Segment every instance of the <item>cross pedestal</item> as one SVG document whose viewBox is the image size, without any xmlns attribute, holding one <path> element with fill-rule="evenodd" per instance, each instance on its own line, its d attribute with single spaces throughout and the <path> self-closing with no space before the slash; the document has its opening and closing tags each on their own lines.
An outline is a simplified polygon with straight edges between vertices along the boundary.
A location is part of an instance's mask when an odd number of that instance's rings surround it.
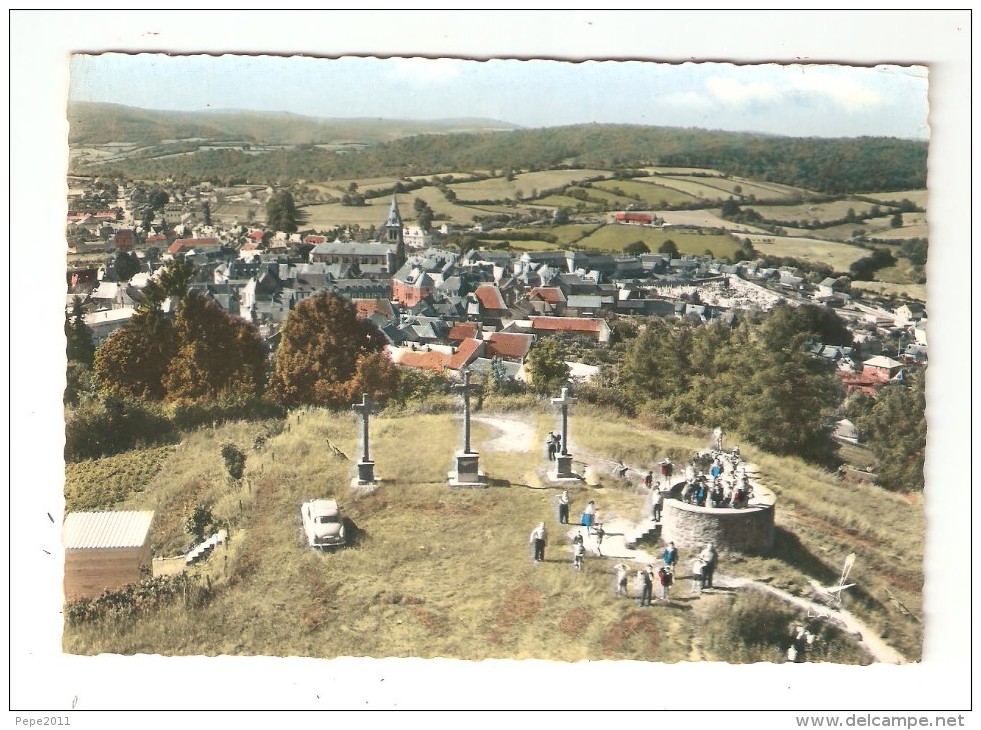
<svg viewBox="0 0 981 730">
<path fill-rule="evenodd" d="M 568 450 L 568 407 L 578 400 L 571 396 L 567 387 L 563 387 L 560 397 L 551 399 L 553 404 L 560 406 L 562 419 L 561 440 L 561 450 L 555 459 L 555 471 L 548 476 L 554 481 L 572 480 L 579 481 L 579 477 L 572 470 L 573 457 Z"/>
<path fill-rule="evenodd" d="M 352 479 L 351 490 L 358 491 L 372 490 L 378 484 L 374 472 L 375 462 L 369 458 L 369 417 L 372 412 L 372 405 L 368 394 L 363 394 L 362 403 L 352 405 L 352 410 L 360 414 L 362 421 L 362 431 L 361 435 L 362 451 L 361 459 L 357 464 L 357 477 Z"/>
<path fill-rule="evenodd" d="M 463 450 L 455 455 L 454 465 L 455 469 L 448 473 L 448 482 L 451 487 L 468 488 L 481 488 L 487 486 L 487 478 L 479 469 L 479 453 L 471 450 L 470 407 L 470 393 L 479 387 L 470 383 L 470 370 L 464 370 L 464 383 L 452 386 L 462 394 L 464 403 L 463 444 Z"/>
</svg>

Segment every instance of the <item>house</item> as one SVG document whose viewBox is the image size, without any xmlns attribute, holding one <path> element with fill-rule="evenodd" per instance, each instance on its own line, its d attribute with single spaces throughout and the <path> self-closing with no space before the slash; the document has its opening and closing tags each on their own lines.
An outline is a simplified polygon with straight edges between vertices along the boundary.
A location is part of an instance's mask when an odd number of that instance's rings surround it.
<svg viewBox="0 0 981 730">
<path fill-rule="evenodd" d="M 468 322 L 463 322 L 452 325 L 447 335 L 447 340 L 453 343 L 458 343 L 468 338 L 476 338 L 479 332 L 479 328 L 476 323 Z"/>
<path fill-rule="evenodd" d="M 320 262 L 330 264 L 358 264 L 364 271 L 364 267 L 375 267 L 390 275 L 394 273 L 396 268 L 396 246 L 386 243 L 368 243 L 335 241 L 318 244 L 310 252 L 308 260 L 312 263 Z"/>
<path fill-rule="evenodd" d="M 66 515 L 62 529 L 62 541 L 65 549 L 64 592 L 67 599 L 95 598 L 107 590 L 113 590 L 152 576 L 152 555 L 150 541 L 150 530 L 154 515 L 153 511 L 110 511 L 106 512 L 73 512 Z"/>
<path fill-rule="evenodd" d="M 485 338 L 486 346 L 486 356 L 490 358 L 497 357 L 509 361 L 522 362 L 533 345 L 535 338 L 533 334 L 495 332 Z"/>
<path fill-rule="evenodd" d="M 874 380 L 881 382 L 887 382 L 897 376 L 903 365 L 902 363 L 886 356 L 879 355 L 871 358 L 863 362 L 863 366 L 862 375 Z"/>
<path fill-rule="evenodd" d="M 537 335 L 554 335 L 578 337 L 593 339 L 601 343 L 609 341 L 611 332 L 609 326 L 605 320 L 597 318 L 583 318 L 549 317 L 532 317 L 527 321 L 530 332 Z"/>
<path fill-rule="evenodd" d="M 926 312 L 924 306 L 918 303 L 913 302 L 904 304 L 894 310 L 896 317 L 907 323 L 920 321 L 926 316 Z"/>
<path fill-rule="evenodd" d="M 450 277 L 457 273 L 456 254 L 435 249 L 429 249 L 426 254 L 410 257 L 392 277 L 392 299 L 408 307 L 414 306 L 430 295 Z"/>
<path fill-rule="evenodd" d="M 854 423 L 848 419 L 842 419 L 835 424 L 835 429 L 832 436 L 837 440 L 853 444 L 859 444 L 859 435 Z"/>
<path fill-rule="evenodd" d="M 419 227 L 405 227 L 403 230 L 403 238 L 406 246 L 412 248 L 427 248 L 435 243 L 436 237 L 432 232 L 426 231 Z"/>
<path fill-rule="evenodd" d="M 92 332 L 92 341 L 96 347 L 108 338 L 111 333 L 127 324 L 135 314 L 135 306 L 125 306 L 113 309 L 103 310 L 83 314 L 83 322 Z"/>
<path fill-rule="evenodd" d="M 218 249 L 219 243 L 216 238 L 185 238 L 175 240 L 173 244 L 167 249 L 167 253 L 173 256 L 183 255 L 191 251 L 213 251 Z"/>
<path fill-rule="evenodd" d="M 654 221 L 654 214 L 650 213 L 636 212 L 624 211 L 626 212 L 616 212 L 613 216 L 613 222 L 621 224 L 648 225 L 652 225 Z"/>
<path fill-rule="evenodd" d="M 532 305 L 534 311 L 539 314 L 546 315 L 560 315 L 564 312 L 567 301 L 566 296 L 562 290 L 558 287 L 536 287 L 531 289 L 528 295 L 528 300 Z"/>
<path fill-rule="evenodd" d="M 446 365 L 446 369 L 460 371 L 471 363 L 477 358 L 485 354 L 485 343 L 482 341 L 468 338 L 461 342 Z"/>
</svg>

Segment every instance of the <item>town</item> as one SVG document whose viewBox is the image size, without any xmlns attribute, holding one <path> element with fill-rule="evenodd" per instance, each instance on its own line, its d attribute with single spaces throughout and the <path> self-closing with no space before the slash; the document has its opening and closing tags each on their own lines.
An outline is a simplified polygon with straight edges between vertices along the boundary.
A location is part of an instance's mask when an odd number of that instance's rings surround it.
<svg viewBox="0 0 981 730">
<path fill-rule="evenodd" d="M 517 382 L 529 379 L 524 363 L 538 338 L 555 336 L 607 344 L 611 336 L 611 320 L 652 316 L 701 323 L 721 321 L 731 325 L 742 313 L 769 310 L 778 302 L 794 306 L 806 304 L 830 308 L 847 324 L 862 355 L 857 360 L 852 348 L 812 341 L 813 354 L 833 362 L 846 389 L 871 392 L 927 362 L 926 310 L 921 302 L 851 292 L 847 276 L 822 276 L 796 266 L 768 266 L 759 259 L 737 261 L 675 252 L 639 252 L 632 255 L 561 249 L 520 251 L 487 248 L 463 250 L 442 241 L 455 239 L 450 224 L 425 229 L 405 224 L 398 195 L 393 193 L 387 217 L 370 231 L 343 229 L 331 233 L 276 231 L 258 221 L 217 220 L 209 211 L 220 201 L 248 201 L 261 214 L 277 191 L 269 187 L 217 188 L 208 184 L 151 191 L 166 203 L 148 220 L 148 193 L 141 185 L 111 185 L 111 199 L 100 182 L 75 178 L 69 203 L 68 230 L 71 258 L 83 261 L 69 266 L 67 313 L 78 298 L 96 345 L 132 318 L 147 282 L 172 260 L 183 260 L 195 266 L 191 289 L 207 296 L 230 314 L 254 324 L 272 350 L 284 319 L 300 300 L 328 291 L 354 302 L 361 316 L 370 319 L 385 336 L 390 357 L 400 366 L 458 375 L 465 367 L 486 374 L 495 358 Z M 668 226 L 653 213 L 619 211 L 603 215 L 598 223 L 682 231 L 690 226 Z M 587 382 L 599 372 L 595 364 L 569 361 L 574 380 Z M 78 209 L 79 201 L 104 201 L 105 209 Z"/>
</svg>

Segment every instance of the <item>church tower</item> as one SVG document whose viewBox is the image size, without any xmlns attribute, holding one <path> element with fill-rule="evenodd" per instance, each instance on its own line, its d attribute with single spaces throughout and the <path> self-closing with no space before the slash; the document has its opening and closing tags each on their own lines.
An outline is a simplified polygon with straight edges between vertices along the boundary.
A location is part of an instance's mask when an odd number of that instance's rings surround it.
<svg viewBox="0 0 981 730">
<path fill-rule="evenodd" d="M 391 244 L 396 246 L 395 253 L 396 262 L 395 271 L 405 263 L 406 257 L 403 229 L 403 222 L 399 211 L 395 193 L 393 195 L 388 216 L 382 227 L 382 231 L 381 238 L 384 243 Z"/>
</svg>

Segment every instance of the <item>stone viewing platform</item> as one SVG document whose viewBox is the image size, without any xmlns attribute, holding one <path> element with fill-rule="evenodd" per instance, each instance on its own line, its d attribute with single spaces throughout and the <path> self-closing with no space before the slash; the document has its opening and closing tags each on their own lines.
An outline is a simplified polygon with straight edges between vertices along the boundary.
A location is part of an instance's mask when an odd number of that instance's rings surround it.
<svg viewBox="0 0 981 730">
<path fill-rule="evenodd" d="M 772 550 L 775 534 L 775 515 L 776 495 L 749 474 L 757 474 L 756 468 L 744 463 L 737 465 L 728 454 L 716 451 L 709 456 L 723 460 L 726 470 L 720 478 L 724 482 L 735 484 L 737 469 L 744 475 L 751 491 L 748 500 L 740 506 L 713 506 L 709 503 L 703 506 L 684 501 L 682 497 L 686 482 L 674 484 L 665 496 L 661 524 L 662 540 L 673 542 L 680 548 L 701 549 L 707 543 L 713 543 L 720 551 L 736 551 L 751 554 L 765 554 Z"/>
</svg>

